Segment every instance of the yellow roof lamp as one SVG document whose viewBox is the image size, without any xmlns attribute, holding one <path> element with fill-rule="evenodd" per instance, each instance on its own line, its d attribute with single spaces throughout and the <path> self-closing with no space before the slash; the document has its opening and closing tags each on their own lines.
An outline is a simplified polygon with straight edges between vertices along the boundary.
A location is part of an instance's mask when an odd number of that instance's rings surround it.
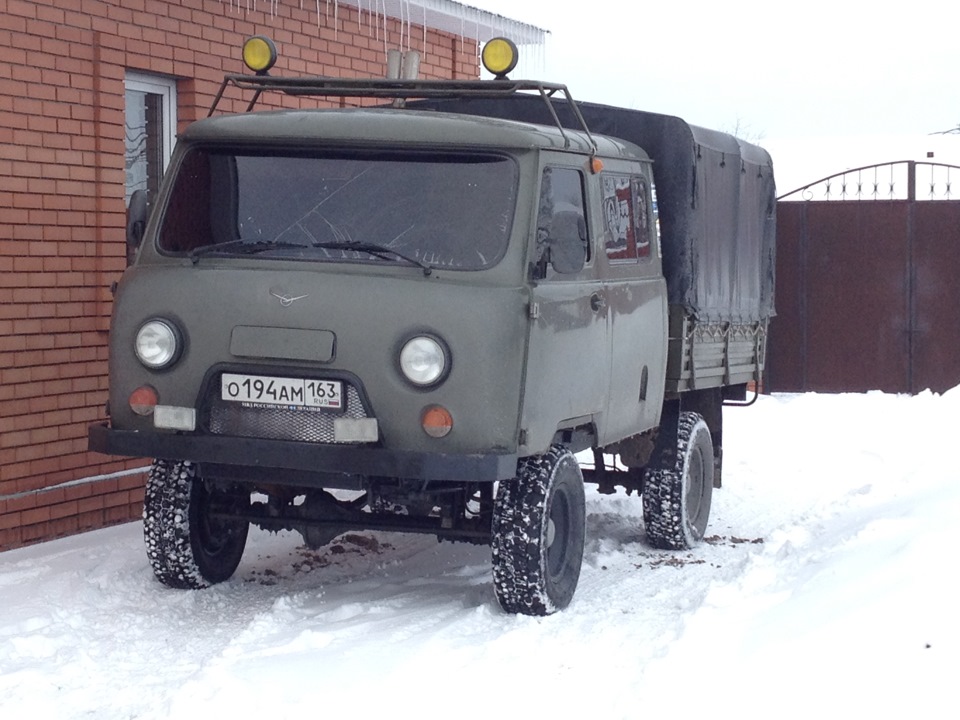
<svg viewBox="0 0 960 720">
<path fill-rule="evenodd" d="M 242 50 L 243 63 L 252 71 L 259 75 L 265 75 L 274 65 L 278 56 L 276 45 L 269 37 L 262 35 L 257 35 L 249 38 L 244 42 Z"/>
<path fill-rule="evenodd" d="M 481 53 L 481 57 L 484 68 L 489 72 L 494 75 L 496 80 L 502 80 L 507 79 L 507 74 L 516 67 L 519 54 L 516 44 L 512 41 L 503 37 L 497 37 L 488 41 L 484 46 Z"/>
</svg>

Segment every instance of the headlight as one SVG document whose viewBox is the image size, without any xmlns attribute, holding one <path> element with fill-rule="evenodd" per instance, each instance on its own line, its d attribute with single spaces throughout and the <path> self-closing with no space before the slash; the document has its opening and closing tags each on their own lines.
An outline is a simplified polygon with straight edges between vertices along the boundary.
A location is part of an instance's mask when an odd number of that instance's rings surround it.
<svg viewBox="0 0 960 720">
<path fill-rule="evenodd" d="M 147 322 L 142 325 L 136 336 L 135 345 L 135 352 L 140 362 L 150 369 L 161 369 L 169 366 L 178 358 L 181 348 L 180 336 L 171 322 L 155 319 Z"/>
<path fill-rule="evenodd" d="M 447 354 L 441 342 L 430 336 L 418 336 L 406 341 L 400 353 L 400 367 L 405 377 L 412 383 L 418 386 L 423 387 L 434 385 L 444 378 L 448 368 L 448 361 Z"/>
</svg>

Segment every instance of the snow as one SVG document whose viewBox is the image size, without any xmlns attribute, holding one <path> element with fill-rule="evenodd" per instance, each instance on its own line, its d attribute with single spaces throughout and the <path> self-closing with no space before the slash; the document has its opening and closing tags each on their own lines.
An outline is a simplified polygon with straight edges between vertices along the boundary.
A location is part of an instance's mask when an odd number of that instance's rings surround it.
<svg viewBox="0 0 960 720">
<path fill-rule="evenodd" d="M 954 607 L 957 567 L 950 539 L 960 513 L 960 470 L 952 461 L 960 398 L 960 387 L 944 394 L 765 395 L 751 408 L 725 408 L 725 482 L 715 495 L 708 541 L 689 553 L 656 552 L 645 543 L 638 497 L 599 495 L 588 485 L 588 540 L 579 590 L 567 611 L 543 619 L 503 615 L 494 601 L 488 547 L 438 543 L 431 537 L 355 532 L 316 552 L 305 548 L 296 535 L 252 531 L 244 560 L 233 580 L 205 591 L 173 591 L 155 582 L 144 553 L 139 522 L 0 554 L 0 716 L 7 718 L 301 718 L 306 714 L 354 717 L 483 717 L 634 718 L 665 711 L 679 718 L 914 717 L 955 715 L 952 680 L 960 663 L 960 627 Z"/>
</svg>

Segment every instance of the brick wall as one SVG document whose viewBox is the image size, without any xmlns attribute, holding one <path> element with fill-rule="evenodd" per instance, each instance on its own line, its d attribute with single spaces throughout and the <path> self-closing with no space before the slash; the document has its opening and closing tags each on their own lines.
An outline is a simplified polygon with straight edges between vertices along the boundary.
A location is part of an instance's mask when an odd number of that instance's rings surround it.
<svg viewBox="0 0 960 720">
<path fill-rule="evenodd" d="M 111 305 L 110 286 L 124 270 L 124 76 L 130 70 L 177 77 L 179 125 L 204 116 L 225 72 L 243 72 L 238 51 L 244 37 L 260 33 L 274 37 L 281 54 L 274 74 L 298 73 L 382 77 L 385 73 L 387 46 L 423 52 L 422 78 L 478 77 L 477 43 L 432 30 L 411 27 L 363 13 L 345 3 L 307 3 L 291 0 L 244 2 L 218 0 L 7 0 L 0 16 L 0 550 L 140 517 L 144 461 L 123 461 L 86 451 L 87 425 L 104 418 L 107 380 L 107 335 Z M 243 109 L 239 97 L 220 109 Z M 282 104 L 295 106 L 296 98 L 282 98 Z"/>
</svg>

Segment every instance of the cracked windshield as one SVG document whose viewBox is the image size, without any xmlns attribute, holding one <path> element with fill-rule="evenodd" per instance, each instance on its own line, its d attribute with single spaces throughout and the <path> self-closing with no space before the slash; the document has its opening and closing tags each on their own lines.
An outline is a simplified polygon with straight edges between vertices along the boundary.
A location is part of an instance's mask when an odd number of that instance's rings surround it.
<svg viewBox="0 0 960 720">
<path fill-rule="evenodd" d="M 256 154 L 194 149 L 184 158 L 166 209 L 159 241 L 162 251 L 200 255 L 255 255 L 263 258 L 362 263 L 411 262 L 431 267 L 461 270 L 481 270 L 497 263 L 506 250 L 514 209 L 517 180 L 516 164 L 511 158 L 495 155 L 401 153 L 298 155 Z"/>
</svg>

